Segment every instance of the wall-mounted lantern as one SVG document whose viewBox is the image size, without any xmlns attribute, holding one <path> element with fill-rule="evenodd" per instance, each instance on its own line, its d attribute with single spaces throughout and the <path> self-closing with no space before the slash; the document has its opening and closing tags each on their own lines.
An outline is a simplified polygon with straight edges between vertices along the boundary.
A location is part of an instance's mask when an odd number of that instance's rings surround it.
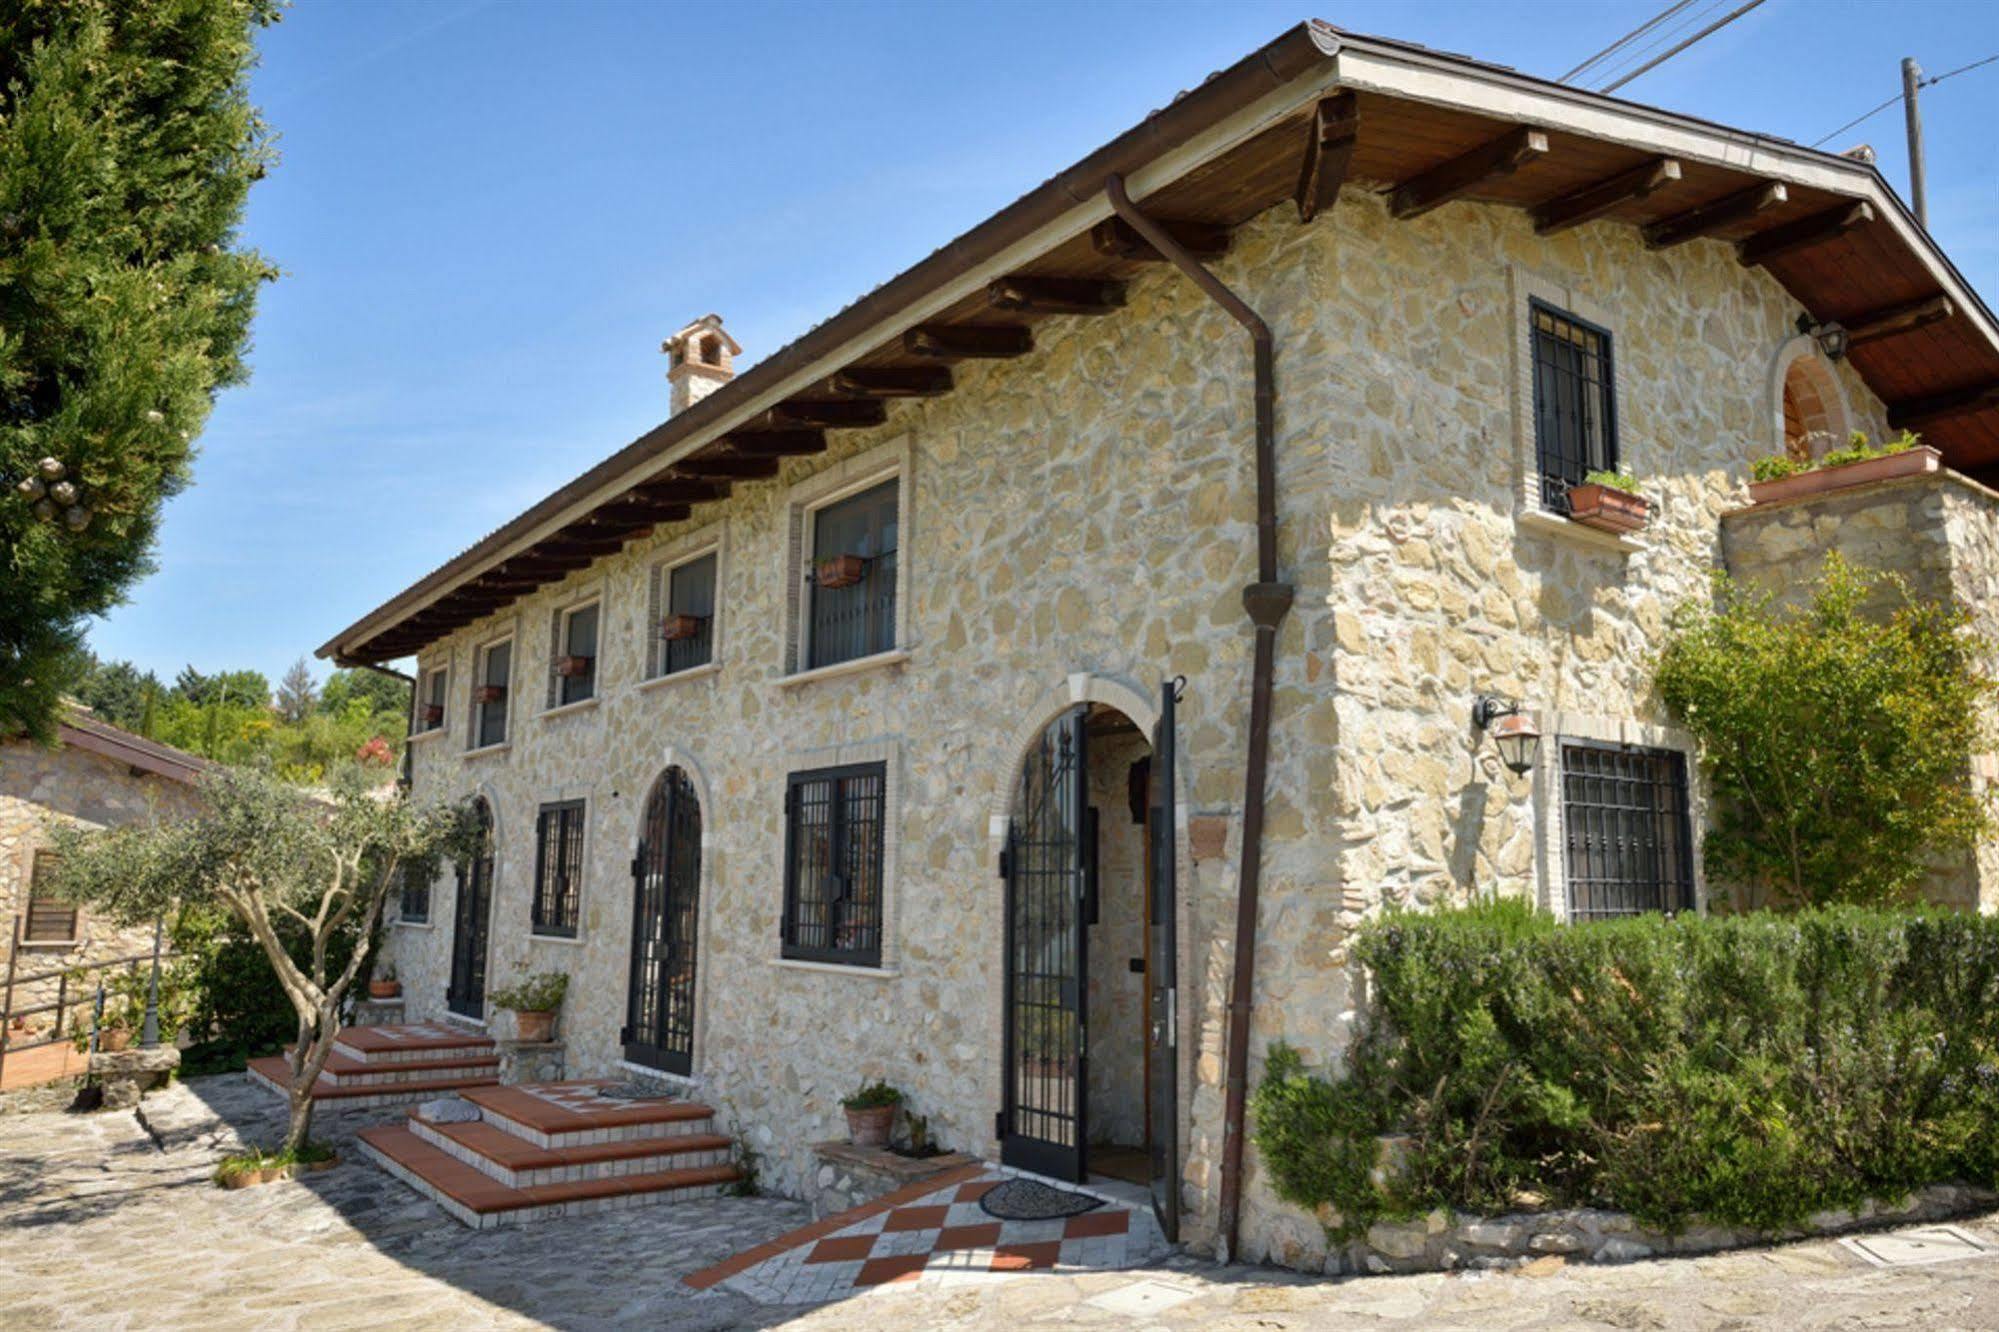
<svg viewBox="0 0 1999 1332">
<path fill-rule="evenodd" d="M 1817 322 L 1807 313 L 1801 313 L 1796 322 L 1797 332 L 1813 337 L 1829 361 L 1838 362 L 1846 355 L 1849 344 L 1849 334 L 1843 325 L 1835 321 Z"/>
<path fill-rule="evenodd" d="M 1476 697 L 1472 711 L 1472 721 L 1476 727 L 1491 734 L 1500 758 L 1507 768 L 1518 776 L 1531 772 L 1537 762 L 1540 738 L 1540 732 L 1523 713 L 1520 702 L 1489 694 L 1481 694 Z"/>
</svg>

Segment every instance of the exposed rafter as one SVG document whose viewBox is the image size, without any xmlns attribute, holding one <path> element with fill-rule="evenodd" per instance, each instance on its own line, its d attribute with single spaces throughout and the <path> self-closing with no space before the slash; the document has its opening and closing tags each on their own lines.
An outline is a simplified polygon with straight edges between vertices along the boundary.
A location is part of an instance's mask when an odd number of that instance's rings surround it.
<svg viewBox="0 0 1999 1332">
<path fill-rule="evenodd" d="M 1316 106 L 1303 157 L 1299 179 L 1293 192 L 1300 223 L 1309 222 L 1321 211 L 1332 206 L 1347 175 L 1358 138 L 1359 116 L 1357 96 L 1349 91 L 1321 100 Z"/>
<path fill-rule="evenodd" d="M 1486 181 L 1511 175 L 1549 155 L 1549 142 L 1546 133 L 1522 126 L 1405 181 L 1391 194 L 1390 213 L 1400 219 L 1412 219 L 1473 191 Z"/>
<path fill-rule="evenodd" d="M 696 456 L 680 459 L 672 467 L 674 475 L 698 478 L 761 479 L 776 475 L 780 467 L 780 460 L 775 457 L 756 457 L 725 455 Z"/>
<path fill-rule="evenodd" d="M 1853 201 L 1756 234 L 1742 243 L 1738 260 L 1745 266 L 1759 266 L 1786 255 L 1830 241 L 1875 221 L 1876 216 L 1870 203 Z"/>
<path fill-rule="evenodd" d="M 1164 258 L 1123 219 L 1112 217 L 1098 223 L 1091 231 L 1091 245 L 1098 254 L 1136 262 L 1165 262 Z M 1225 254 L 1229 246 L 1229 230 L 1220 224 L 1196 221 L 1163 219 L 1158 222 L 1172 238 L 1198 258 L 1213 258 Z"/>
<path fill-rule="evenodd" d="M 733 432 L 727 436 L 727 443 L 739 454 L 754 457 L 802 456 L 824 452 L 827 446 L 824 432 L 804 428 L 782 430 L 748 430 Z"/>
<path fill-rule="evenodd" d="M 1944 419 L 1999 407 L 1999 380 L 1990 380 L 1942 393 L 1895 403 L 1890 406 L 1888 416 L 1890 426 L 1897 429 L 1919 430 Z"/>
<path fill-rule="evenodd" d="M 1646 198 L 1682 180 L 1682 168 L 1678 159 L 1659 157 L 1582 188 L 1546 201 L 1534 208 L 1532 214 L 1537 233 L 1544 235 L 1554 234 L 1596 219 L 1627 203 Z"/>
<path fill-rule="evenodd" d="M 1662 249 L 1688 242 L 1743 223 L 1787 201 L 1789 192 L 1782 183 L 1766 181 L 1642 227 L 1642 237 L 1649 248 Z"/>
<path fill-rule="evenodd" d="M 1910 332 L 1952 318 L 1956 309 L 1949 297 L 1937 295 L 1919 300 L 1871 311 L 1842 322 L 1847 331 L 1849 346 L 1856 346 Z"/>
<path fill-rule="evenodd" d="M 1082 278 L 1011 276 L 992 281 L 987 290 L 988 304 L 996 309 L 1013 312 L 1043 314 L 1105 314 L 1123 307 L 1126 299 L 1126 285 L 1121 282 Z"/>
<path fill-rule="evenodd" d="M 782 403 L 744 427 L 752 430 L 761 424 L 775 430 L 800 427 L 837 428 L 873 427 L 886 422 L 886 408 L 881 402 L 864 399 L 842 398 L 823 400 L 795 400 Z"/>
<path fill-rule="evenodd" d="M 653 481 L 635 487 L 627 493 L 627 498 L 659 505 L 680 505 L 717 500 L 728 496 L 729 486 L 723 481 L 670 479 Z"/>
<path fill-rule="evenodd" d="M 904 335 L 904 350 L 910 354 L 940 358 L 966 358 L 999 359 L 1017 357 L 1032 350 L 1033 342 L 1031 329 L 1018 325 L 926 325 L 907 330 Z"/>
<path fill-rule="evenodd" d="M 949 392 L 953 386 L 954 378 L 951 368 L 943 365 L 920 365 L 904 367 L 881 367 L 851 368 L 837 372 L 830 379 L 832 391 L 857 396 L 890 397 L 933 397 Z"/>
</svg>

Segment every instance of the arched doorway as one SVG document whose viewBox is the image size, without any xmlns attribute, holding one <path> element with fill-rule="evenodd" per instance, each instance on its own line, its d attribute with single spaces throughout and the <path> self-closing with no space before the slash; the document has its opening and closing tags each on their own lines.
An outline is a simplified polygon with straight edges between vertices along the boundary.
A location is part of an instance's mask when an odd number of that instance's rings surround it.
<svg viewBox="0 0 1999 1332">
<path fill-rule="evenodd" d="M 678 1075 L 691 1075 L 695 1028 L 698 904 L 701 869 L 702 811 L 693 783 L 682 766 L 669 766 L 655 783 L 642 816 L 639 846 L 634 863 L 634 909 L 627 1019 L 622 1038 L 626 1060 Z"/>
<path fill-rule="evenodd" d="M 1843 446 L 1848 438 L 1848 421 L 1845 402 L 1833 371 L 1813 345 L 1795 349 L 1784 362 L 1781 390 L 1781 415 L 1785 455 L 1796 462 L 1810 463 L 1829 450 Z"/>
<path fill-rule="evenodd" d="M 447 991 L 448 1011 L 475 1020 L 483 1020 L 488 943 L 494 864 L 493 814 L 484 797 L 475 799 L 472 812 L 476 827 L 475 849 L 456 866 L 457 881 L 450 974 Z"/>
<path fill-rule="evenodd" d="M 1178 1173 L 1174 1003 L 1176 988 L 1173 690 L 1167 686 L 1157 729 L 1150 736 L 1122 710 L 1104 703 L 1078 702 L 1051 721 L 1028 747 L 1014 785 L 1002 862 L 1005 889 L 1003 1105 L 1000 1122 L 1002 1163 L 1079 1183 L 1094 1174 L 1150 1185 L 1168 1235 L 1177 1227 Z"/>
</svg>

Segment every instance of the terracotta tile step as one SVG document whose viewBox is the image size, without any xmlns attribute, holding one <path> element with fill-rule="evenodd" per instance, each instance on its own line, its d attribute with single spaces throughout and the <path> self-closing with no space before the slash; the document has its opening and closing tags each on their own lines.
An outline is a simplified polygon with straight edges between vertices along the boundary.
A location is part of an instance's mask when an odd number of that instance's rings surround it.
<svg viewBox="0 0 1999 1332">
<path fill-rule="evenodd" d="M 548 1136 L 563 1135 L 641 1126 L 673 1126 L 714 1117 L 711 1107 L 688 1101 L 634 1101 L 586 1113 L 570 1110 L 511 1086 L 494 1086 L 464 1093 L 466 1098 L 488 1113 L 488 1119 L 498 1118 Z M 544 1084 L 559 1087 L 566 1084 Z"/>
<path fill-rule="evenodd" d="M 409 1118 L 423 1124 L 428 1131 L 448 1138 L 509 1171 L 540 1170 L 654 1156 L 728 1150 L 733 1141 L 724 1135 L 695 1133 L 544 1149 L 485 1122 L 431 1123 L 422 1117 L 417 1106 L 409 1108 Z"/>
<path fill-rule="evenodd" d="M 323 1076 L 315 1084 L 312 1094 L 314 1100 L 331 1100 L 390 1095 L 415 1097 L 426 1093 L 439 1092 L 462 1093 L 497 1085 L 497 1078 L 468 1079 L 432 1078 L 358 1085 L 338 1085 Z M 250 1060 L 248 1066 L 251 1071 L 262 1075 L 282 1091 L 289 1084 L 290 1072 L 287 1061 L 280 1055 Z"/>
<path fill-rule="evenodd" d="M 357 1135 L 362 1141 L 472 1212 L 483 1214 L 602 1198 L 726 1184 L 741 1176 L 733 1165 L 708 1166 L 522 1188 L 506 1186 L 416 1137 L 406 1126 L 386 1125 L 364 1129 Z"/>
<path fill-rule="evenodd" d="M 466 1057 L 445 1057 L 389 1063 L 370 1063 L 354 1059 L 341 1053 L 337 1047 L 328 1057 L 321 1071 L 339 1081 L 370 1078 L 396 1079 L 431 1072 L 445 1072 L 465 1069 L 497 1072 L 499 1060 L 496 1051 Z M 287 1047 L 283 1057 L 289 1058 L 293 1047 Z"/>
<path fill-rule="evenodd" d="M 450 1048 L 469 1047 L 494 1048 L 491 1038 L 445 1027 L 439 1024 L 412 1024 L 399 1027 L 349 1027 L 342 1030 L 335 1040 L 359 1056 L 408 1054 Z"/>
<path fill-rule="evenodd" d="M 497 1046 L 489 1041 L 470 1039 L 451 1044 L 432 1044 L 410 1049 L 383 1051 L 358 1048 L 348 1043 L 344 1034 L 335 1038 L 333 1054 L 368 1068 L 393 1069 L 445 1059 L 470 1058 L 497 1058 Z"/>
</svg>

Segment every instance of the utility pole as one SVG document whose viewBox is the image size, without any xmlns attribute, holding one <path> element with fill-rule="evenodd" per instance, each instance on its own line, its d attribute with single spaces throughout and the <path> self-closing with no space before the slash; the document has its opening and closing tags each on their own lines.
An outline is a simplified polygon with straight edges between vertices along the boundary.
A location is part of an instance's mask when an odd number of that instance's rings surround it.
<svg viewBox="0 0 1999 1332">
<path fill-rule="evenodd" d="M 1922 72 L 1914 57 L 1904 57 L 1901 64 L 1907 133 L 1912 208 L 1919 224 L 1927 231 L 1927 219 L 1922 130 L 1917 98 L 1922 79 Z"/>
</svg>

